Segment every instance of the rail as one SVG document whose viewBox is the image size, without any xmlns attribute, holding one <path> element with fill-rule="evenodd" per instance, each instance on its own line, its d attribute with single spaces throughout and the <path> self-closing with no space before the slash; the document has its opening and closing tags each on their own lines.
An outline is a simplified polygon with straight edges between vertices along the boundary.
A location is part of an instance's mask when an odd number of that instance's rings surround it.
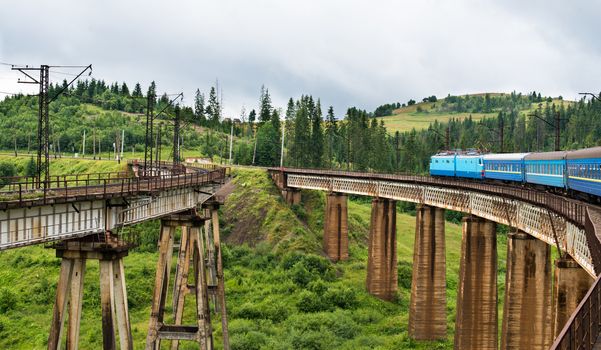
<svg viewBox="0 0 601 350">
<path fill-rule="evenodd" d="M 47 188 L 59 188 L 63 186 L 65 182 L 85 183 L 83 182 L 100 184 L 103 180 L 114 181 L 124 178 L 128 178 L 132 175 L 126 171 L 119 172 L 111 172 L 89 173 L 66 175 L 52 175 L 46 185 Z M 25 190 L 30 190 L 39 188 L 36 177 L 30 176 L 16 176 L 12 177 L 0 177 L 0 184 L 6 184 L 0 189 L 0 193 L 7 192 L 17 191 L 19 187 Z"/>
<path fill-rule="evenodd" d="M 275 168 L 268 168 L 273 172 L 280 172 L 283 174 L 309 174 L 321 176 L 332 176 L 352 178 L 358 178 L 370 180 L 386 180 L 425 185 L 438 186 L 460 189 L 471 190 L 490 194 L 501 195 L 508 198 L 515 199 L 540 206 L 566 218 L 577 226 L 583 228 L 586 222 L 586 212 L 588 205 L 582 202 L 544 191 L 540 191 L 525 187 L 505 184 L 491 184 L 468 180 L 446 179 L 415 175 L 383 174 L 311 169 Z"/>
<path fill-rule="evenodd" d="M 95 197 L 95 198 L 126 197 L 155 192 L 167 189 L 196 186 L 214 182 L 222 181 L 226 178 L 228 169 L 215 166 L 208 169 L 197 167 L 181 167 L 184 171 L 175 175 L 168 172 L 155 172 L 159 175 L 148 177 L 131 177 L 115 176 L 123 173 L 104 173 L 100 177 L 93 174 L 69 175 L 53 178 L 45 188 L 37 188 L 28 181 L 11 183 L 5 186 L 6 190 L 0 191 L 0 210 L 12 207 L 21 207 L 25 205 L 40 205 L 53 204 L 59 202 L 67 202 L 72 199 Z"/>
<path fill-rule="evenodd" d="M 582 349 L 592 349 L 597 342 L 601 329 L 601 275 L 599 275 L 562 330 L 550 349 L 555 350 Z"/>
</svg>

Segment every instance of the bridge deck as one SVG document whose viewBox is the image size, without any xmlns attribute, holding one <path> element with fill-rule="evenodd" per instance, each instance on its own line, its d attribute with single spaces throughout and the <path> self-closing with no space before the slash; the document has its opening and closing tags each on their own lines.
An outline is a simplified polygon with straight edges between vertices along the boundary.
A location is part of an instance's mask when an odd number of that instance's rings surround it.
<svg viewBox="0 0 601 350">
<path fill-rule="evenodd" d="M 178 166 L 171 174 L 163 168 L 156 171 L 157 176 L 147 177 L 120 177 L 101 178 L 85 175 L 53 181 L 54 186 L 43 189 L 33 189 L 30 181 L 9 183 L 0 194 L 0 250 L 110 231 L 123 226 L 195 208 L 213 196 L 227 177 L 227 169 L 215 166 L 208 168 Z"/>
</svg>

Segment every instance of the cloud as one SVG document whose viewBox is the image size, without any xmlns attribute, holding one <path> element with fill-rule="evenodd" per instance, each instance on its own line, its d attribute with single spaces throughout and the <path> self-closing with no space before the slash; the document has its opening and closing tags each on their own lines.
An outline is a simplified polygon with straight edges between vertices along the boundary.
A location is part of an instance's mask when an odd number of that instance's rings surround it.
<svg viewBox="0 0 601 350">
<path fill-rule="evenodd" d="M 94 1 L 59 0 L 52 2 L 19 2 L 4 8 L 0 16 L 0 61 L 30 64 L 94 64 L 94 76 L 110 81 L 141 82 L 145 87 L 154 79 L 160 92 L 184 92 L 187 103 L 191 104 L 196 87 L 206 92 L 217 78 L 223 90 L 226 115 L 236 115 L 243 105 L 249 110 L 256 107 L 261 84 L 269 88 L 277 105 L 284 107 L 288 98 L 308 94 L 321 98 L 323 106 L 332 105 L 341 117 L 348 106 L 355 106 L 371 110 L 380 104 L 427 96 L 489 91 L 541 91 L 546 94 L 575 98 L 578 91 L 599 91 L 601 44 L 597 39 L 595 14 L 601 13 L 600 2 L 522 1 L 415 1 L 271 0 L 177 1 Z M 0 65 L 0 91 L 32 88 L 14 83 L 15 74 Z"/>
</svg>

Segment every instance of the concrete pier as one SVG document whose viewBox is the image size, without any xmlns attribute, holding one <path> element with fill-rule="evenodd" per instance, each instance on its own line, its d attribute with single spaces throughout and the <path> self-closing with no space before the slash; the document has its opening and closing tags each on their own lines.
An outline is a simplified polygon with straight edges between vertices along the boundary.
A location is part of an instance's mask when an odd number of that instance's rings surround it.
<svg viewBox="0 0 601 350">
<path fill-rule="evenodd" d="M 444 209 L 420 205 L 416 208 L 416 222 L 410 309 L 409 318 L 409 334 L 412 338 L 420 340 L 430 340 L 445 339 L 447 331 L 446 306 L 446 273 L 445 244 L 445 230 Z"/>
<path fill-rule="evenodd" d="M 592 284 L 593 280 L 587 272 L 581 267 L 570 256 L 564 256 L 563 259 L 559 259 L 555 261 L 555 266 L 553 288 L 553 338 L 557 337 L 572 314 Z"/>
<path fill-rule="evenodd" d="M 348 217 L 347 196 L 339 193 L 331 193 L 326 195 L 325 219 L 324 228 L 323 247 L 324 251 L 332 261 L 348 260 Z"/>
<path fill-rule="evenodd" d="M 519 231 L 508 235 L 507 266 L 504 309 L 503 315 L 501 349 L 548 349 L 553 341 L 553 331 L 551 325 L 552 316 L 551 301 L 551 251 L 549 245 L 523 232 Z"/>
<path fill-rule="evenodd" d="M 496 223 L 478 217 L 470 216 L 463 218 L 462 241 L 459 282 L 457 300 L 456 325 L 454 343 L 454 348 L 463 350 L 470 349 L 478 350 L 497 349 L 498 327 L 497 296 L 497 270 Z"/>
<path fill-rule="evenodd" d="M 398 288 L 397 262 L 396 235 L 396 201 L 386 199 L 374 198 L 372 202 L 372 208 L 369 238 L 367 280 L 366 283 L 368 292 L 377 297 L 384 300 L 392 300 Z"/>
<path fill-rule="evenodd" d="M 285 201 L 288 205 L 299 205 L 301 202 L 301 192 L 299 189 L 291 188 L 286 188 L 282 190 L 282 195 Z"/>
</svg>

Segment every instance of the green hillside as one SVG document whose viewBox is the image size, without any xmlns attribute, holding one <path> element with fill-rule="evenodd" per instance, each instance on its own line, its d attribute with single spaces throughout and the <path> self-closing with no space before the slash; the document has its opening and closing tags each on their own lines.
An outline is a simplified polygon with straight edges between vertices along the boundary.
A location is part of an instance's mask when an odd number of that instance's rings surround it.
<svg viewBox="0 0 601 350">
<path fill-rule="evenodd" d="M 303 205 L 288 208 L 283 202 L 278 192 L 264 171 L 236 169 L 230 194 L 221 213 L 221 220 L 225 242 L 223 251 L 232 349 L 388 349 L 393 348 L 452 349 L 461 232 L 459 224 L 447 223 L 447 280 L 448 340 L 434 343 L 412 341 L 407 332 L 415 217 L 401 211 L 397 217 L 398 239 L 399 297 L 393 302 L 383 302 L 369 295 L 365 290 L 367 255 L 366 245 L 371 203 L 367 198 L 350 199 L 349 204 L 350 260 L 334 265 L 322 256 L 321 246 L 324 193 L 303 190 Z M 60 262 L 52 250 L 38 246 L 0 252 L 0 348 L 41 349 L 45 347 Z M 144 346 L 157 255 L 154 248 L 158 234 L 158 222 L 154 221 L 130 229 L 140 233 L 146 244 L 125 258 L 125 264 L 130 312 L 135 348 Z M 85 289 L 80 349 L 101 348 L 100 305 L 97 262 L 88 262 Z M 499 266 L 505 267 L 505 235 L 499 235 Z M 499 273 L 500 300 L 502 304 L 504 272 L 503 267 Z M 214 318 L 215 339 L 220 339 L 219 318 Z M 186 317 L 190 320 L 192 304 L 188 304 Z M 181 349 L 193 349 L 192 344 L 182 344 Z M 411 206 L 399 206 L 407 209 L 411 212 Z"/>
<path fill-rule="evenodd" d="M 434 122 L 445 123 L 451 120 L 460 121 L 471 118 L 474 122 L 486 118 L 496 118 L 499 112 L 516 106 L 518 111 L 524 115 L 532 113 L 539 108 L 539 103 L 548 102 L 559 106 L 563 102 L 567 106 L 573 102 L 557 98 L 546 98 L 540 101 L 525 96 L 501 93 L 481 93 L 458 96 L 449 96 L 443 99 L 439 99 L 434 102 L 425 99 L 421 102 L 409 105 L 404 105 L 399 108 L 388 109 L 392 113 L 384 116 L 378 116 L 383 122 L 389 133 L 426 129 Z M 509 101 L 513 102 L 510 107 Z M 487 100 L 490 101 L 487 106 Z"/>
</svg>

